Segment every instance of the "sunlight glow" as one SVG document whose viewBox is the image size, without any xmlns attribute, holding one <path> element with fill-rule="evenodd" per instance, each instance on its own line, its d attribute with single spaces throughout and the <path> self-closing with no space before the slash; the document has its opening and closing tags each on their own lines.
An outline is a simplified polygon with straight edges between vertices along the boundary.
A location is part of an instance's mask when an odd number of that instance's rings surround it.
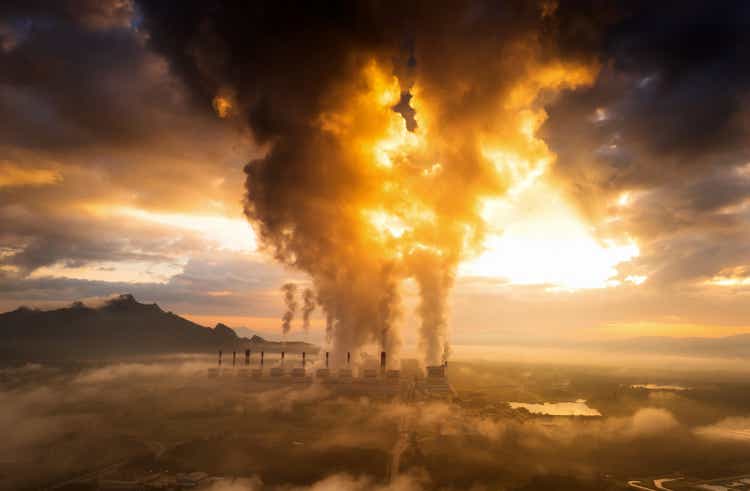
<svg viewBox="0 0 750 491">
<path fill-rule="evenodd" d="M 372 226 L 381 234 L 388 234 L 393 237 L 400 238 L 409 228 L 400 218 L 385 211 L 380 210 L 378 211 L 368 211 L 364 212 Z"/>
<path fill-rule="evenodd" d="M 30 278 L 59 277 L 91 281 L 139 283 L 165 283 L 174 276 L 182 272 L 186 259 L 177 259 L 172 262 L 166 262 L 160 257 L 150 261 L 106 261 L 89 263 L 79 266 L 72 266 L 60 263 L 42 267 L 37 269 L 29 276 Z"/>
<path fill-rule="evenodd" d="M 750 285 L 750 268 L 743 266 L 739 266 L 735 267 L 723 268 L 720 272 L 705 283 L 709 285 L 726 287 L 733 286 L 746 286 Z"/>
<path fill-rule="evenodd" d="M 617 202 L 617 204 L 622 207 L 627 206 L 630 202 L 630 193 L 626 192 L 624 192 L 618 197 Z"/>
<path fill-rule="evenodd" d="M 484 215 L 488 223 L 505 224 L 505 228 L 490 233 L 485 241 L 485 250 L 480 256 L 461 265 L 459 272 L 462 276 L 493 277 L 507 279 L 511 284 L 528 285 L 547 285 L 552 289 L 570 290 L 616 286 L 622 283 L 616 279 L 618 274 L 617 265 L 639 256 L 639 248 L 633 241 L 621 242 L 597 240 L 584 223 L 561 197 L 543 181 L 537 181 L 512 202 L 500 200 L 488 202 Z M 629 276 L 624 280 L 637 286 L 645 281 L 646 277 Z"/>
<path fill-rule="evenodd" d="M 62 181 L 62 176 L 58 171 L 50 169 L 23 167 L 17 164 L 0 160 L 0 188 L 22 186 L 39 186 L 56 184 Z"/>
<path fill-rule="evenodd" d="M 224 119 L 229 117 L 232 113 L 233 105 L 229 97 L 218 95 L 213 100 L 213 106 L 216 113 L 220 118 Z"/>
<path fill-rule="evenodd" d="M 214 215 L 199 215 L 175 213 L 158 213 L 136 208 L 120 207 L 116 210 L 118 214 L 147 221 L 175 227 L 199 233 L 207 240 L 216 242 L 220 249 L 244 252 L 252 252 L 256 250 L 256 239 L 251 227 L 245 219 Z"/>
<path fill-rule="evenodd" d="M 574 232 L 567 236 L 543 238 L 525 234 L 520 230 L 513 229 L 503 236 L 491 236 L 485 244 L 488 250 L 478 258 L 463 265 L 461 271 L 464 276 L 479 276 L 507 278 L 512 284 L 544 284 L 565 289 L 600 288 L 610 286 L 610 280 L 617 275 L 616 265 L 636 257 L 639 251 L 635 244 L 616 245 L 614 244 L 602 245 L 591 237 Z"/>
<path fill-rule="evenodd" d="M 741 277 L 743 278 L 733 277 L 716 276 L 707 282 L 708 284 L 718 286 L 745 286 L 750 285 L 750 277 Z"/>
</svg>

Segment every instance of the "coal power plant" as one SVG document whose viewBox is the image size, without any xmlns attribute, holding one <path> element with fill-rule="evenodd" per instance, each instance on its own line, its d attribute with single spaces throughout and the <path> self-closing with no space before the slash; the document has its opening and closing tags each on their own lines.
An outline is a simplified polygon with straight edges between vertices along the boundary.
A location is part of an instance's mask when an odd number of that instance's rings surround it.
<svg viewBox="0 0 750 491">
<path fill-rule="evenodd" d="M 394 397 L 417 393 L 427 398 L 452 399 L 457 395 L 448 380 L 447 363 L 421 368 L 417 360 L 407 359 L 397 364 L 408 368 L 404 370 L 389 365 L 387 351 L 381 351 L 378 356 L 373 356 L 368 353 L 361 353 L 359 362 L 354 363 L 351 351 L 347 352 L 345 360 L 341 366 L 332 367 L 330 352 L 320 352 L 313 358 L 303 351 L 290 358 L 285 351 L 281 351 L 276 359 L 268 359 L 262 351 L 254 357 L 250 350 L 245 350 L 245 365 L 238 368 L 234 362 L 230 368 L 223 364 L 223 352 L 218 351 L 217 366 L 208 369 L 209 378 L 220 379 L 224 382 L 228 381 L 264 384 L 323 384 L 344 393 L 390 396 Z"/>
</svg>

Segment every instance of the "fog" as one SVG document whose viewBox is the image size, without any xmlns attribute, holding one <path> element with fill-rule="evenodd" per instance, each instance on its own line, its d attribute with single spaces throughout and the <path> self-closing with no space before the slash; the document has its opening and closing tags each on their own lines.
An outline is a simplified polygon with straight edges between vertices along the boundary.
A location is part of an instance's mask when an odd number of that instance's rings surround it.
<svg viewBox="0 0 750 491">
<path fill-rule="evenodd" d="M 453 401 L 422 397 L 384 396 L 373 389 L 352 393 L 335 384 L 255 381 L 225 374 L 211 379 L 206 373 L 215 366 L 214 358 L 186 355 L 119 362 L 57 366 L 33 364 L 4 368 L 0 374 L 0 424 L 5 438 L 0 453 L 2 489 L 27 489 L 64 484 L 73 489 L 96 489 L 96 482 L 134 479 L 157 472 L 169 475 L 201 471 L 212 477 L 202 485 L 211 490 L 327 490 L 526 489 L 567 489 L 615 489 L 631 477 L 689 471 L 701 477 L 738 473 L 750 448 L 747 385 L 711 372 L 690 374 L 681 370 L 508 361 L 453 362 L 447 372 L 457 396 Z M 536 416 L 521 408 L 511 410 L 508 401 L 535 403 L 574 402 L 581 398 L 602 417 Z M 655 391 L 633 386 L 662 379 L 691 388 L 680 391 Z"/>
</svg>

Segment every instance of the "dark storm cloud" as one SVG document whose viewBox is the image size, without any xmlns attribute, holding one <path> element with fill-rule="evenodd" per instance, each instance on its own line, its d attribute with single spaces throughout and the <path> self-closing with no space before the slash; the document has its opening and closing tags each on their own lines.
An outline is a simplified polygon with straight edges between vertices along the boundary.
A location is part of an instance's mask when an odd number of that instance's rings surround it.
<svg viewBox="0 0 750 491">
<path fill-rule="evenodd" d="M 68 0 L 56 2 L 3 2 L 0 11 L 0 137 L 0 270 L 18 279 L 44 266 L 85 267 L 93 263 L 138 261 L 174 265 L 178 257 L 205 251 L 214 246 L 209 237 L 120 215 L 119 207 L 236 216 L 241 212 L 240 198 L 242 162 L 253 152 L 246 132 L 216 118 L 209 107 L 197 107 L 184 85 L 169 73 L 167 62 L 145 46 L 147 35 L 139 26 L 140 18 L 134 3 L 128 0 Z"/>
<path fill-rule="evenodd" d="M 642 172 L 624 169 L 613 180 L 627 183 L 659 181 L 671 177 L 673 172 L 679 174 L 717 165 L 732 165 L 747 158 L 747 98 L 750 81 L 750 69 L 744 61 L 750 48 L 747 26 L 750 21 L 750 10 L 744 2 L 726 2 L 716 6 L 698 2 L 681 2 L 679 10 L 665 4 L 631 5 L 632 11 L 607 31 L 600 56 L 605 66 L 594 87 L 579 89 L 550 108 L 550 119 L 546 126 L 548 139 L 556 149 L 560 144 L 561 172 L 574 163 L 575 145 L 564 146 L 561 138 L 576 137 L 585 145 L 579 159 L 584 163 L 592 159 L 585 151 L 605 150 L 606 145 L 616 144 L 637 158 L 627 159 Z M 658 172 L 647 172 L 651 164 L 661 164 Z M 607 112 L 596 120 L 597 108 Z M 566 124 L 573 124 L 569 131 L 563 129 Z"/>
<path fill-rule="evenodd" d="M 139 36 L 125 21 L 112 22 L 109 29 L 95 29 L 81 23 L 75 2 L 45 2 L 49 9 L 41 9 L 32 2 L 28 6 L 21 2 L 16 9 L 6 7 L 0 14 L 7 24 L 23 25 L 24 35 L 13 47 L 0 53 L 0 60 L 5 68 L 0 76 L 3 123 L 0 132 L 1 144 L 61 151 L 85 145 L 127 144 L 153 135 L 153 117 L 158 115 L 158 107 L 168 101 L 164 85 L 140 86 L 139 79 L 149 60 L 140 45 Z"/>
<path fill-rule="evenodd" d="M 544 138 L 559 157 L 554 172 L 585 212 L 604 232 L 614 230 L 639 239 L 643 269 L 668 282 L 709 278 L 725 266 L 747 264 L 748 214 L 742 207 L 750 197 L 747 167 L 743 167 L 750 158 L 750 69 L 745 61 L 750 53 L 750 9 L 745 2 L 724 2 L 716 6 L 701 2 L 682 2 L 678 7 L 661 3 L 630 3 L 619 20 L 607 30 L 600 55 L 604 66 L 595 85 L 569 93 L 548 107 L 550 116 L 543 129 Z M 611 204 L 622 191 L 636 191 L 628 208 L 613 211 Z M 604 225 L 604 217 L 615 214 L 622 220 Z"/>
<path fill-rule="evenodd" d="M 210 200 L 226 200 L 230 192 L 219 180 L 239 171 L 242 160 L 250 150 L 246 135 L 213 116 L 208 105 L 202 110 L 194 104 L 183 84 L 170 75 L 165 60 L 145 48 L 147 34 L 138 27 L 138 16 L 131 1 L 117 0 L 101 2 L 71 0 L 62 2 L 10 2 L 0 7 L 0 65 L 0 148 L 4 169 L 50 169 L 58 173 L 57 187 L 33 190 L 34 199 L 25 200 L 12 181 L 0 189 L 2 202 L 25 201 L 32 203 L 81 199 L 105 199 L 107 195 L 156 208 L 173 207 L 192 201 L 194 205 L 205 204 Z M 216 186 L 206 186 L 206 180 L 218 182 Z"/>
</svg>

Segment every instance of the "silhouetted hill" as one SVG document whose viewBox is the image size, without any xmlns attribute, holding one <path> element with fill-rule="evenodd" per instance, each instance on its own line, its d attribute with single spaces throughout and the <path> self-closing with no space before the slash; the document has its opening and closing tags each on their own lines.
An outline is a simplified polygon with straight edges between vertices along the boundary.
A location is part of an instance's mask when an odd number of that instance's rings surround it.
<svg viewBox="0 0 750 491">
<path fill-rule="evenodd" d="M 190 321 L 170 312 L 163 311 L 158 305 L 140 303 L 129 293 L 110 300 L 100 307 L 89 307 L 78 301 L 69 307 L 53 310 L 38 310 L 23 307 L 0 315 L 0 357 L 4 359 L 45 359 L 76 358 L 95 359 L 108 357 L 171 353 L 211 353 L 221 349 L 226 352 L 246 349 L 276 352 L 283 350 L 288 352 L 317 351 L 316 347 L 307 343 L 295 342 L 284 343 L 267 341 L 257 335 L 250 339 L 240 337 L 229 327 L 221 323 L 212 329 Z"/>
</svg>

